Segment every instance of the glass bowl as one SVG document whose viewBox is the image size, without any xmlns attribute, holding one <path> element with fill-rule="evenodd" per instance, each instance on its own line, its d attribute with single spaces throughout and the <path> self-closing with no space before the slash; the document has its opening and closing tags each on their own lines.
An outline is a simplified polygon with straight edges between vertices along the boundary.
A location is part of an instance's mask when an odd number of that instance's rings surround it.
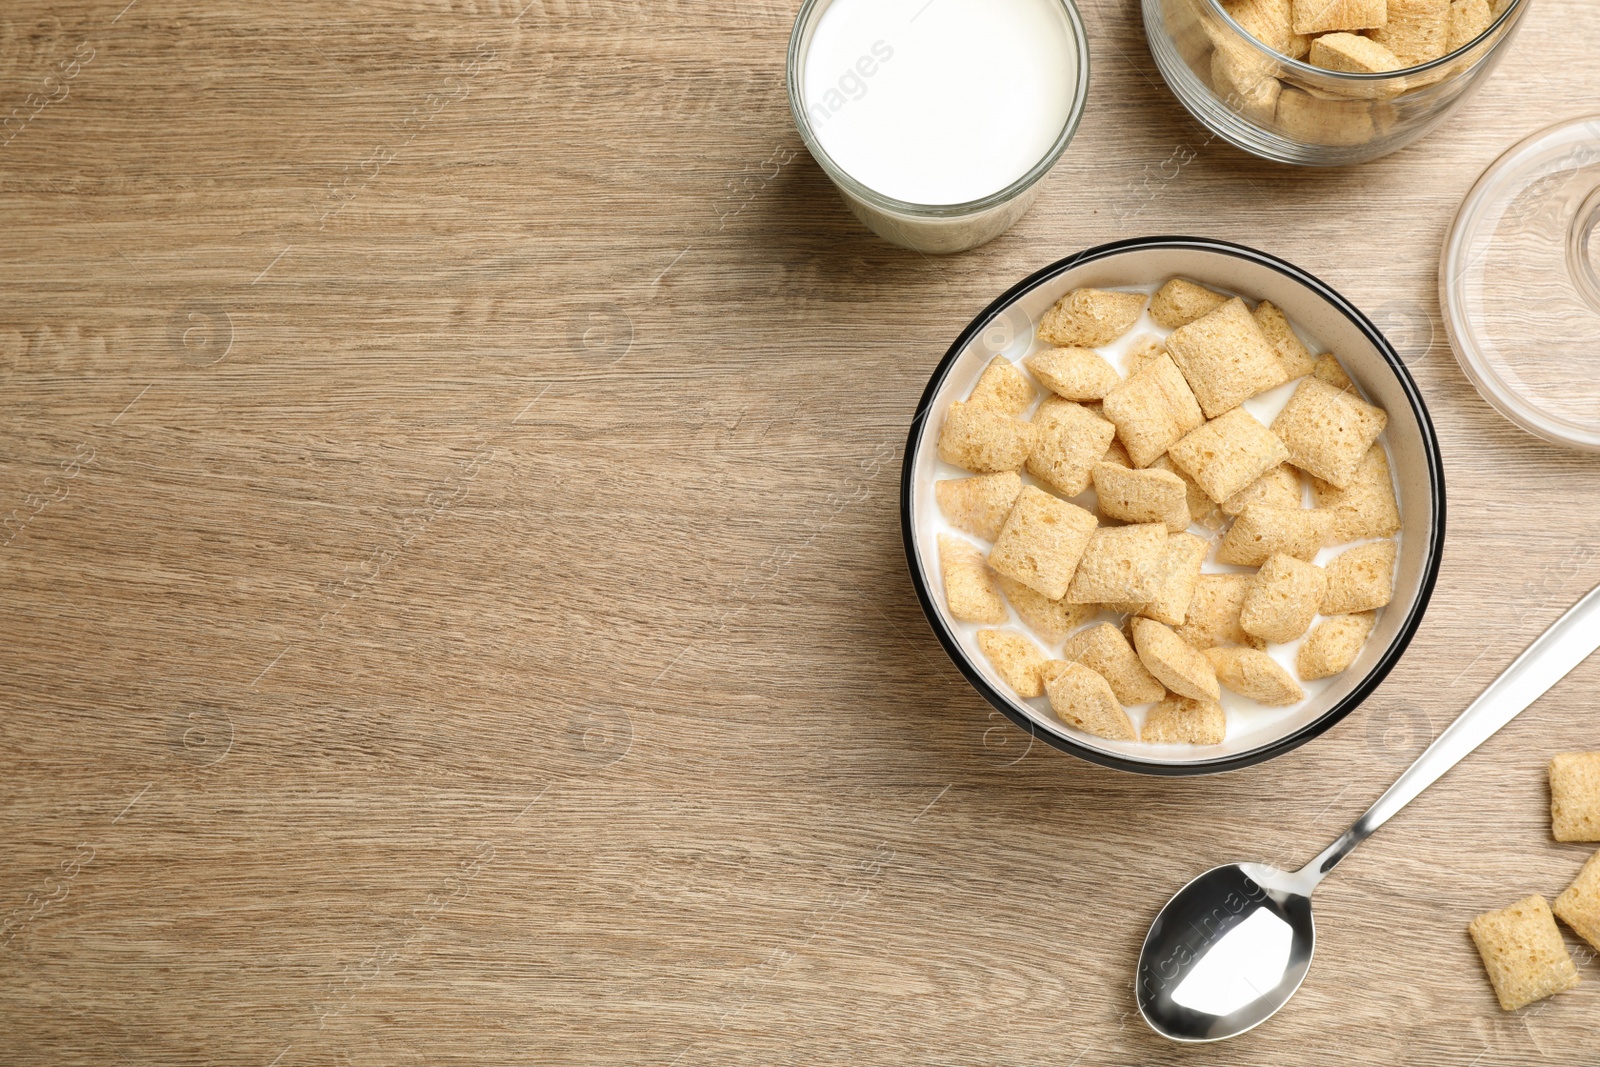
<svg viewBox="0 0 1600 1067">
<path fill-rule="evenodd" d="M 1217 0 L 1141 0 L 1149 47 L 1166 82 L 1186 109 L 1215 134 L 1247 152 L 1276 162 L 1313 166 L 1336 166 L 1368 161 L 1399 150 L 1431 132 L 1480 85 L 1497 64 L 1520 23 L 1530 0 L 1494 0 L 1492 25 L 1472 42 L 1432 62 L 1398 71 L 1373 74 L 1332 72 L 1278 53 L 1246 32 Z"/>
<path fill-rule="evenodd" d="M 1438 576 L 1445 532 L 1445 487 L 1441 452 L 1423 397 L 1391 344 L 1361 312 L 1318 278 L 1264 252 L 1214 239 L 1155 236 L 1122 241 L 1081 252 L 1042 269 L 999 296 L 961 333 L 933 373 L 911 422 L 901 486 L 902 531 L 913 586 L 935 635 L 960 671 L 983 698 L 1028 735 L 1094 763 L 1131 772 L 1169 776 L 1203 775 L 1249 766 L 1286 753 L 1325 732 L 1360 706 L 1396 665 L 1420 624 Z M 979 624 L 960 622 L 948 612 L 939 571 L 937 539 L 944 523 L 933 488 L 938 479 L 966 474 L 941 462 L 936 442 L 951 402 L 968 396 L 979 375 L 997 354 L 1015 361 L 1033 348 L 1038 320 L 1065 294 L 1079 287 L 1116 288 L 1158 283 L 1177 275 L 1223 291 L 1271 301 L 1338 358 L 1362 395 L 1390 414 L 1386 434 L 1402 521 L 1394 595 L 1355 662 L 1294 708 L 1272 709 L 1230 725 L 1228 739 L 1216 746 L 1154 745 L 1103 739 L 1072 728 L 1057 718 L 1044 698 L 1022 699 L 1001 677 L 977 645 Z"/>
</svg>

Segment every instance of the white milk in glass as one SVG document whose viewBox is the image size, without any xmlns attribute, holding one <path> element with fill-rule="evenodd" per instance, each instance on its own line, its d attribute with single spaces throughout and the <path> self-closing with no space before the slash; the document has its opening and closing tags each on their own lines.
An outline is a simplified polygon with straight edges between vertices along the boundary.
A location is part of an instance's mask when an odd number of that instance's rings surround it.
<svg viewBox="0 0 1600 1067">
<path fill-rule="evenodd" d="M 1059 0 L 835 0 L 818 20 L 803 67 L 803 96 L 807 117 L 819 145 L 847 175 L 884 197 L 920 205 L 960 205 L 997 193 L 1019 180 L 1050 153 L 1073 108 L 1081 60 Z"/>
</svg>

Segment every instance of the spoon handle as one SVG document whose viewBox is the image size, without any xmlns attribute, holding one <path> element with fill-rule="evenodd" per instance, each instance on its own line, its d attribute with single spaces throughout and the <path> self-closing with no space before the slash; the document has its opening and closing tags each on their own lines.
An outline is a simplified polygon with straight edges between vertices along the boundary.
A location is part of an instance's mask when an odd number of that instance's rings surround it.
<svg viewBox="0 0 1600 1067">
<path fill-rule="evenodd" d="M 1299 872 L 1308 893 L 1340 860 L 1416 797 L 1577 666 L 1600 645 L 1600 587 L 1595 588 L 1542 634 L 1453 722 L 1350 829 Z"/>
</svg>

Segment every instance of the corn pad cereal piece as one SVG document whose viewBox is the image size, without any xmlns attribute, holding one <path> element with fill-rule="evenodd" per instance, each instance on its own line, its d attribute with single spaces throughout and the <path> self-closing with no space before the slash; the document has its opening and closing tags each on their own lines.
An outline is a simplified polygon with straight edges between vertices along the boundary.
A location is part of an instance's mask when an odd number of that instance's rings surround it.
<svg viewBox="0 0 1600 1067">
<path fill-rule="evenodd" d="M 1547 903 L 1541 895 L 1525 897 L 1506 909 L 1479 914 L 1469 925 L 1469 931 L 1478 949 L 1501 1007 L 1506 1011 L 1513 1011 L 1576 986 L 1580 979 Z"/>
<path fill-rule="evenodd" d="M 1150 465 L 1150 469 L 1162 470 L 1174 474 L 1184 482 L 1191 522 L 1210 530 L 1216 530 L 1225 525 L 1226 519 L 1219 507 L 1190 476 L 1175 464 L 1169 455 L 1163 455 Z"/>
<path fill-rule="evenodd" d="M 1307 682 L 1336 675 L 1347 669 L 1360 653 L 1375 625 L 1376 616 L 1371 611 L 1355 614 L 1334 616 L 1316 624 L 1298 650 L 1296 665 L 1299 676 Z"/>
<path fill-rule="evenodd" d="M 1321 605 L 1321 613 L 1329 616 L 1358 613 L 1384 607 L 1393 598 L 1394 572 L 1398 546 L 1393 540 L 1373 542 L 1346 550 L 1329 562 L 1326 568 L 1327 586 Z"/>
<path fill-rule="evenodd" d="M 1009 615 L 980 550 L 960 537 L 940 533 L 938 540 L 940 566 L 947 604 L 952 616 L 960 621 L 993 624 L 1004 622 Z"/>
<path fill-rule="evenodd" d="M 1012 579 L 1051 600 L 1059 600 L 1064 596 L 1098 522 L 1094 514 L 1032 486 L 1025 486 L 1014 505 L 989 556 L 989 564 L 998 574 Z"/>
<path fill-rule="evenodd" d="M 1026 462 L 1027 471 L 1066 496 L 1077 496 L 1089 487 L 1093 467 L 1107 451 L 1116 432 L 1113 424 L 1082 405 L 1051 395 L 1045 399 L 1034 416 L 1032 424 L 1037 428 L 1037 436 Z"/>
<path fill-rule="evenodd" d="M 1587 862 L 1573 883 L 1557 897 L 1553 905 L 1554 914 L 1600 952 L 1600 853 L 1596 853 Z"/>
<path fill-rule="evenodd" d="M 1195 700 L 1169 693 L 1148 715 L 1140 739 L 1149 743 L 1209 745 L 1221 744 L 1226 734 L 1226 714 L 1216 701 Z"/>
<path fill-rule="evenodd" d="M 1283 369 L 1285 381 L 1292 380 L 1311 373 L 1314 366 L 1314 358 L 1295 332 L 1282 311 L 1271 302 L 1263 300 L 1257 305 L 1252 314 L 1263 334 L 1272 346 Z"/>
<path fill-rule="evenodd" d="M 1173 462 L 1190 476 L 1212 500 L 1221 503 L 1248 487 L 1263 475 L 1288 460 L 1288 450 L 1274 434 L 1242 408 L 1234 408 L 1193 431 L 1170 447 L 1168 453 Z"/>
<path fill-rule="evenodd" d="M 1316 565 L 1282 554 L 1270 557 L 1253 578 L 1241 608 L 1240 623 L 1245 632 L 1272 643 L 1293 641 L 1306 633 L 1318 612 L 1328 581 L 1326 573 Z"/>
<path fill-rule="evenodd" d="M 968 399 L 968 404 L 981 404 L 1010 416 L 1018 416 L 1029 407 L 1035 398 L 1036 391 L 1025 375 L 1003 356 L 995 356 L 980 377 Z"/>
<path fill-rule="evenodd" d="M 1292 30 L 1301 34 L 1314 34 L 1332 31 L 1350 31 L 1383 26 L 1388 18 L 1388 0 L 1292 0 Z"/>
<path fill-rule="evenodd" d="M 988 406 L 957 401 L 950 404 L 938 441 L 938 455 L 943 461 L 976 473 L 992 473 L 1020 470 L 1033 449 L 1038 430 L 1035 425 L 1019 420 Z"/>
<path fill-rule="evenodd" d="M 1303 59 L 1311 49 L 1311 38 L 1304 34 L 1296 33 L 1293 28 L 1293 0 L 1224 0 L 1223 7 L 1245 31 L 1274 51 L 1295 59 Z"/>
<path fill-rule="evenodd" d="M 1101 460 L 1103 462 L 1126 468 L 1132 468 L 1131 460 L 1126 450 L 1119 440 L 1114 438 Z"/>
<path fill-rule="evenodd" d="M 1173 329 L 1186 325 L 1208 314 L 1229 300 L 1228 296 L 1184 278 L 1171 278 L 1157 291 L 1150 304 L 1150 313 L 1157 323 L 1166 328 Z M 1264 0 L 1246 0 L 1241 6 L 1261 7 Z"/>
<path fill-rule="evenodd" d="M 1250 648 L 1230 647 L 1214 647 L 1203 651 L 1215 672 L 1220 685 L 1242 696 L 1268 706 L 1288 706 L 1303 700 L 1305 692 L 1291 675 L 1267 653 Z"/>
<path fill-rule="evenodd" d="M 1160 577 L 1155 595 L 1135 611 L 1139 614 L 1170 626 L 1179 626 L 1185 622 L 1201 576 L 1200 570 L 1210 545 L 1205 540 L 1185 532 L 1169 536 L 1160 568 Z"/>
<path fill-rule="evenodd" d="M 1442 57 L 1448 50 L 1450 27 L 1450 0 L 1387 0 L 1387 20 L 1383 26 L 1373 29 L 1369 35 L 1373 41 L 1385 47 L 1397 57 L 1403 67 L 1417 66 Z"/>
<path fill-rule="evenodd" d="M 1167 339 L 1167 350 L 1188 383 L 1206 418 L 1216 418 L 1244 401 L 1283 383 L 1287 379 L 1276 352 L 1241 299 L 1233 298 L 1197 320 L 1175 330 Z"/>
<path fill-rule="evenodd" d="M 1251 504 L 1261 504 L 1272 507 L 1291 509 L 1301 507 L 1305 499 L 1300 471 L 1285 463 L 1274 467 L 1248 486 L 1222 501 L 1221 510 L 1225 515 L 1236 516 Z"/>
<path fill-rule="evenodd" d="M 1165 524 L 1148 523 L 1115 527 L 1100 527 L 1094 530 L 1073 577 L 1066 596 L 1069 601 L 1082 604 L 1102 604 L 1122 602 L 1145 603 L 1155 594 L 1168 534 Z"/>
<path fill-rule="evenodd" d="M 1141 660 L 1153 675 L 1168 689 L 1177 694 L 1195 699 L 1217 701 L 1220 695 L 1216 674 L 1203 654 L 1188 644 L 1164 624 L 1148 619 L 1136 618 L 1131 621 L 1134 643 Z"/>
<path fill-rule="evenodd" d="M 1346 32 L 1325 34 L 1314 40 L 1310 52 L 1309 63 L 1327 70 L 1349 73 L 1378 73 L 1398 70 L 1407 65 L 1385 46 L 1369 38 Z"/>
<path fill-rule="evenodd" d="M 1264 57 L 1243 53 L 1236 41 L 1232 47 L 1220 45 L 1212 54 L 1210 62 L 1211 83 L 1214 93 L 1231 109 L 1259 123 L 1271 123 L 1275 119 L 1277 103 L 1284 84 L 1276 77 L 1276 68 Z"/>
<path fill-rule="evenodd" d="M 1447 38 L 1447 51 L 1453 52 L 1464 47 L 1488 30 L 1494 21 L 1495 15 L 1487 0 L 1451 0 Z"/>
<path fill-rule="evenodd" d="M 938 508 L 948 521 L 957 528 L 991 542 L 997 538 L 1006 518 L 1022 487 L 1021 478 L 1014 472 L 1008 471 L 957 479 L 942 479 L 935 482 L 934 489 Z"/>
<path fill-rule="evenodd" d="M 1115 368 L 1094 350 L 1080 347 L 1052 348 L 1026 357 L 1023 363 L 1045 386 L 1058 396 L 1075 401 L 1100 400 L 1122 380 Z"/>
<path fill-rule="evenodd" d="M 1387 424 L 1387 413 L 1363 400 L 1352 392 L 1341 390 L 1315 377 L 1303 379 L 1288 402 L 1274 419 L 1271 428 L 1288 449 L 1289 461 L 1311 474 L 1339 488 L 1347 486 L 1353 479 L 1363 459 Z"/>
<path fill-rule="evenodd" d="M 1138 740 L 1138 732 L 1115 696 L 1107 680 L 1092 669 L 1077 663 L 1058 663 L 1052 663 L 1046 678 L 1046 690 L 1053 711 L 1064 723 L 1091 735 L 1114 740 Z"/>
<path fill-rule="evenodd" d="M 1023 698 L 1034 698 L 1044 695 L 1043 671 L 1048 659 L 1031 638 L 1013 631 L 982 630 L 977 633 L 977 641 L 981 650 L 1003 680 Z"/>
<path fill-rule="evenodd" d="M 1131 523 L 1162 522 L 1172 534 L 1186 530 L 1191 523 L 1186 486 L 1182 478 L 1170 472 L 1151 468 L 1139 470 L 1104 462 L 1095 464 L 1093 475 L 1099 510 L 1103 517 Z"/>
<path fill-rule="evenodd" d="M 1337 359 L 1332 353 L 1324 353 L 1315 359 L 1311 373 L 1314 377 L 1342 390 L 1354 391 L 1354 384 Z"/>
<path fill-rule="evenodd" d="M 1096 347 L 1108 344 L 1127 332 L 1140 318 L 1147 299 L 1146 294 L 1087 289 L 1078 289 L 1066 295 L 1044 315 L 1037 330 L 1037 336 L 1047 343 L 1061 347 Z"/>
<path fill-rule="evenodd" d="M 1204 422 L 1204 416 L 1190 387 L 1169 354 L 1164 354 L 1153 359 L 1107 394 L 1103 403 L 1104 416 L 1113 423 L 1135 468 L 1147 468 L 1172 445 Z"/>
<path fill-rule="evenodd" d="M 1331 544 L 1392 536 L 1401 530 L 1402 524 L 1387 457 L 1381 443 L 1375 443 L 1368 451 L 1347 486 L 1341 489 L 1319 479 L 1312 478 L 1312 499 L 1317 508 L 1332 512 L 1334 516 Z"/>
<path fill-rule="evenodd" d="M 1276 123 L 1285 135 L 1306 143 L 1334 147 L 1344 147 L 1364 144 L 1372 140 L 1378 133 L 1373 102 L 1365 99 L 1344 99 L 1320 98 L 1298 88 L 1286 87 L 1279 95 L 1276 108 Z"/>
<path fill-rule="evenodd" d="M 1600 841 L 1600 752 L 1560 753 L 1551 760 L 1548 773 L 1552 800 L 1552 832 L 1556 841 Z"/>
<path fill-rule="evenodd" d="M 1167 354 L 1164 342 L 1159 338 L 1149 335 L 1143 335 L 1132 344 L 1123 358 L 1124 367 L 1128 376 L 1136 374 L 1157 357 Z"/>
<path fill-rule="evenodd" d="M 1244 601 L 1254 576 L 1250 574 L 1233 573 L 1211 574 L 1204 573 L 1199 576 L 1184 622 L 1174 631 L 1194 648 L 1201 649 L 1231 644 L 1256 646 L 1266 644 L 1244 631 L 1240 624 L 1240 615 Z"/>
<path fill-rule="evenodd" d="M 1217 554 L 1218 562 L 1248 566 L 1260 566 L 1272 555 L 1281 553 L 1306 561 L 1311 561 L 1327 543 L 1333 524 L 1333 514 L 1319 509 L 1294 509 L 1252 504 L 1244 507 L 1221 541 Z"/>
<path fill-rule="evenodd" d="M 1075 634 L 1066 642 L 1061 655 L 1062 660 L 1086 665 L 1106 679 L 1119 703 L 1126 705 L 1138 705 L 1160 700 L 1166 693 L 1165 687 L 1151 675 L 1120 630 L 1108 623 L 1102 623 Z"/>
<path fill-rule="evenodd" d="M 1000 574 L 998 578 L 1002 593 L 1024 623 L 1041 638 L 1052 644 L 1059 643 L 1096 613 L 1094 606 L 1073 604 L 1063 599 L 1050 599 L 1010 578 Z"/>
</svg>

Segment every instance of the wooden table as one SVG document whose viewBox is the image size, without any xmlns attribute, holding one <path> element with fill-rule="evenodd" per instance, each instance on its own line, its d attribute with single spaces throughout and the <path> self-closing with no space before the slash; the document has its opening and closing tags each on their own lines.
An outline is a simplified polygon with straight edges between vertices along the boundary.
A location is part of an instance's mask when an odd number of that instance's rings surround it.
<svg viewBox="0 0 1600 1067">
<path fill-rule="evenodd" d="M 1587 984 L 1518 1016 L 1499 1013 L 1464 927 L 1475 912 L 1563 889 L 1589 850 L 1550 841 L 1543 765 L 1554 751 L 1599 747 L 1591 660 L 1357 854 L 1319 894 L 1320 958 L 1292 1009 L 1222 1052 L 1198 1053 L 1158 1041 L 1133 1013 L 1131 963 L 1154 909 L 1191 873 L 1233 856 L 1303 859 L 1344 826 L 1524 644 L 1600 578 L 1594 542 L 1600 463 L 1517 432 L 1477 397 L 1450 355 L 1434 298 L 1438 250 L 1453 210 L 1483 167 L 1526 132 L 1594 108 L 1597 11 L 1582 0 L 1541 0 L 1488 89 L 1423 145 L 1358 169 L 1314 174 L 1261 164 L 1209 138 L 1160 84 L 1132 2 L 1088 0 L 1095 99 L 1032 214 L 989 248 L 934 260 L 874 240 L 848 214 L 793 132 L 782 83 L 793 3 L 662 0 L 210 0 L 10 0 L 0 16 L 0 87 L 15 115 L 0 154 L 4 304 L 0 328 L 0 634 L 1 1061 L 18 1064 L 1229 1064 L 1599 1062 L 1600 966 L 1573 942 Z M 1202 781 L 1149 780 L 1093 767 L 1026 739 L 977 698 L 933 640 L 905 576 L 897 514 L 899 454 L 913 403 L 952 336 L 1001 289 L 1050 260 L 1103 240 L 1164 231 L 1225 236 L 1295 260 L 1351 296 L 1403 346 L 1445 443 L 1450 537 L 1434 603 L 1408 656 L 1365 708 L 1313 744 L 1266 766 Z"/>
</svg>

